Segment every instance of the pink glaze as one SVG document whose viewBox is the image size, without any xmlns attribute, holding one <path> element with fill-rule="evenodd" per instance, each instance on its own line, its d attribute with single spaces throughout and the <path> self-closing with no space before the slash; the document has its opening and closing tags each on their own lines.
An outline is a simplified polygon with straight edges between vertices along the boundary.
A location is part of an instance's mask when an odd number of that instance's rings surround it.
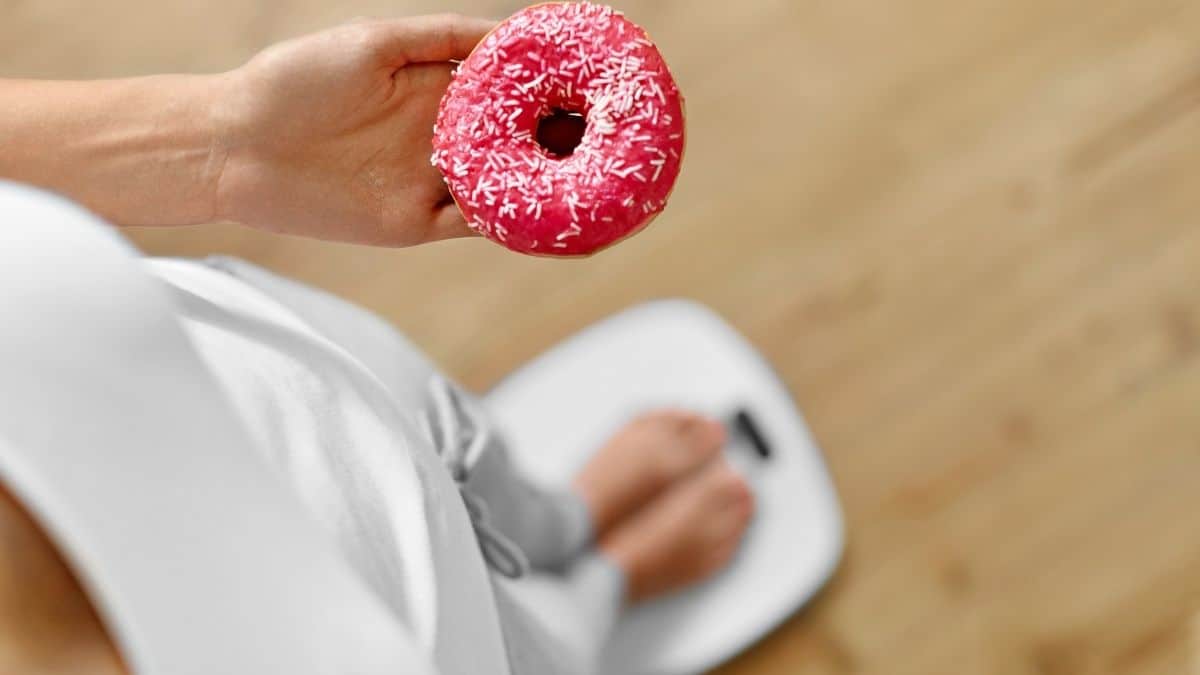
<svg viewBox="0 0 1200 675">
<path fill-rule="evenodd" d="M 538 255 L 571 256 L 591 254 L 637 231 L 663 210 L 679 172 L 684 146 L 684 115 L 681 95 L 659 51 L 641 28 L 610 7 L 586 3 L 545 3 L 518 12 L 493 30 L 461 65 L 443 100 L 434 130 L 432 162 L 440 171 L 471 228 L 514 251 Z M 534 137 L 540 120 L 557 109 L 583 114 L 588 125 L 579 146 L 567 157 L 558 157 L 545 150 Z"/>
</svg>

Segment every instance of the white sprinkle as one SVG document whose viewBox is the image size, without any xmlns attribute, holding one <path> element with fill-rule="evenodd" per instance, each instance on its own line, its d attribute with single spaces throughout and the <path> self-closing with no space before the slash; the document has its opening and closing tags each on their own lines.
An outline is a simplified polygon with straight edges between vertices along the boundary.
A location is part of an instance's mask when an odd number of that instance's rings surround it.
<svg viewBox="0 0 1200 675">
<path fill-rule="evenodd" d="M 568 194 L 565 200 L 571 215 L 572 220 L 574 221 L 578 219 L 576 208 L 576 203 L 575 198 L 573 193 L 568 193 Z"/>
<path fill-rule="evenodd" d="M 661 103 L 665 105 L 667 102 L 664 93 L 661 88 L 657 81 L 658 80 L 651 79 L 650 82 L 652 90 L 659 99 Z"/>
<path fill-rule="evenodd" d="M 543 73 L 533 80 L 527 83 L 518 85 L 524 92 L 538 87 L 547 77 L 547 73 Z"/>
<path fill-rule="evenodd" d="M 638 164 L 631 167 L 627 167 L 623 169 L 619 170 L 614 170 L 613 173 L 621 178 L 626 178 L 630 175 L 638 171 L 642 168 L 643 164 Z"/>
</svg>

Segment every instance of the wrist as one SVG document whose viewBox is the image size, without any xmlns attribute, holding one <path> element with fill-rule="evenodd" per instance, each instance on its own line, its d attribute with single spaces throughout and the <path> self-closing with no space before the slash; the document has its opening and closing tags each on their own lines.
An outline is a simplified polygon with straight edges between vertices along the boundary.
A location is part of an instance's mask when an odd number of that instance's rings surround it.
<svg viewBox="0 0 1200 675">
<path fill-rule="evenodd" d="M 143 160 L 149 172 L 147 185 L 160 188 L 153 194 L 140 194 L 148 213 L 132 206 L 129 211 L 137 216 L 124 224 L 192 225 L 212 222 L 223 217 L 218 202 L 220 178 L 228 153 L 221 110 L 227 95 L 226 75 L 180 75 L 146 78 L 143 82 L 150 90 L 147 110 L 151 111 L 139 144 L 146 150 Z"/>
<path fill-rule="evenodd" d="M 116 81 L 106 93 L 114 108 L 129 112 L 112 114 L 113 126 L 92 137 L 93 155 L 81 159 L 82 166 L 94 166 L 105 172 L 98 184 L 103 187 L 118 186 L 115 195 L 105 201 L 114 223 L 125 225 L 191 225 L 211 222 L 218 219 L 217 188 L 225 157 L 219 111 L 225 92 L 224 75 L 164 75 Z"/>
<path fill-rule="evenodd" d="M 211 214 L 210 220 L 247 224 L 245 210 L 242 204 L 245 200 L 237 188 L 236 181 L 231 175 L 230 166 L 236 164 L 235 158 L 244 163 L 256 154 L 254 146 L 256 131 L 252 128 L 253 96 L 250 92 L 254 89 L 252 78 L 244 67 L 208 77 L 201 85 L 207 102 L 204 109 L 209 141 L 205 175 L 205 187 Z"/>
</svg>

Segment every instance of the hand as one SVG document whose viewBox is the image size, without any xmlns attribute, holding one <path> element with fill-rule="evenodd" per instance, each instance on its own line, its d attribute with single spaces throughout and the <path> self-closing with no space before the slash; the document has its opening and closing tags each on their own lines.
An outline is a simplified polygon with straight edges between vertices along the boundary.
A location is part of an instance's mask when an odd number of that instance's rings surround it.
<svg viewBox="0 0 1200 675">
<path fill-rule="evenodd" d="M 270 47 L 244 66 L 221 77 L 215 108 L 215 216 L 270 231 L 374 245 L 403 246 L 471 234 L 438 173 L 430 164 L 432 130 L 441 98 L 450 82 L 453 59 L 463 59 L 494 24 L 488 21 L 447 15 L 404 19 L 359 21 Z"/>
</svg>

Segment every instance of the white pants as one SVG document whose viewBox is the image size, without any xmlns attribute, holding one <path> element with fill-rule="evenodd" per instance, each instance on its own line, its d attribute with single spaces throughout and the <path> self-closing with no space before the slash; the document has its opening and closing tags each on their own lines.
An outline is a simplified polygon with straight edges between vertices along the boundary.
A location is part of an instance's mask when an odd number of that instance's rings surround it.
<svg viewBox="0 0 1200 675">
<path fill-rule="evenodd" d="M 478 498 L 496 532 L 477 531 L 484 553 L 494 570 L 492 577 L 512 670 L 521 675 L 591 673 L 621 608 L 625 582 L 621 572 L 591 549 L 590 515 L 574 492 L 544 490 L 524 479 L 512 465 L 507 448 L 481 412 L 476 400 L 442 376 L 417 348 L 373 314 L 333 296 L 234 258 L 210 258 L 203 263 L 235 277 L 267 294 L 302 318 L 306 323 L 359 359 L 386 384 L 403 408 L 421 412 L 432 423 L 434 434 L 463 436 L 444 427 L 457 424 L 473 426 L 468 435 L 483 442 L 468 474 L 460 477 L 467 496 Z M 505 543 L 513 542 L 530 565 L 513 578 L 525 561 L 513 562 Z M 547 610 L 557 617 L 574 616 L 576 623 L 544 623 L 538 615 Z M 428 387 L 430 379 L 445 386 Z"/>
<path fill-rule="evenodd" d="M 479 413 L 475 400 L 441 377 L 421 353 L 377 317 L 346 302 L 239 261 L 222 259 L 201 263 L 184 263 L 214 269 L 258 290 L 298 316 L 325 339 L 341 347 L 385 385 L 396 406 L 428 420 L 433 437 L 483 439 L 467 458 L 453 456 L 458 449 L 452 442 L 438 448 L 470 509 L 483 512 L 476 523 L 480 546 L 493 571 L 490 576 L 511 672 L 532 675 L 594 672 L 598 655 L 620 610 L 624 588 L 620 572 L 590 549 L 589 516 L 573 494 L 540 489 L 526 482 L 513 468 L 504 445 Z M 0 223 L 11 232 L 39 232 L 45 223 L 35 222 L 37 214 L 61 218 L 64 208 L 56 198 L 34 191 L 0 183 L 0 203 L 16 207 L 10 210 L 0 209 Z M 376 582 L 388 575 L 362 574 L 387 605 L 389 588 Z M 539 618 L 547 607 L 576 620 L 549 623 Z M 134 323 L 126 333 L 136 337 L 142 317 L 134 313 L 109 313 Z M 441 663 L 443 675 L 466 672 L 449 659 Z M 102 226 L 72 212 L 68 219 L 98 230 Z M 164 381 L 155 396 L 172 397 L 172 383 Z M 351 502 L 364 497 L 345 489 L 342 498 Z M 356 568 L 379 566 L 379 560 L 358 561 Z M 375 508 L 373 518 L 387 520 L 387 514 Z M 458 499 L 461 494 L 451 491 L 438 497 Z M 471 650 L 469 640 L 451 649 Z M 492 597 L 476 597 L 473 602 L 492 603 Z M 70 276 L 75 271 L 63 268 L 53 273 Z M 220 551 L 216 554 L 235 556 L 239 551 Z M 103 278 L 89 281 L 103 288 Z M 104 300 L 120 304 L 120 297 Z M 389 523 L 367 523 L 385 528 Z M 153 276 L 147 263 L 146 279 Z M 88 250 L 75 252 L 87 258 Z"/>
</svg>

